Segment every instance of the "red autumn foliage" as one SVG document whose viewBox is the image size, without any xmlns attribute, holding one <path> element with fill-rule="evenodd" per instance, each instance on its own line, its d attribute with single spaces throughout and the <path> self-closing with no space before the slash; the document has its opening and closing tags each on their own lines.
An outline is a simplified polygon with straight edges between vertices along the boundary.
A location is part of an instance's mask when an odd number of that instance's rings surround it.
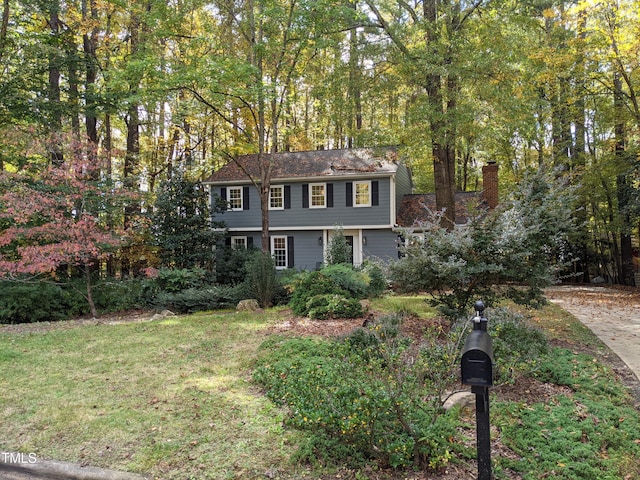
<svg viewBox="0 0 640 480">
<path fill-rule="evenodd" d="M 85 161 L 70 161 L 58 166 L 50 166 L 37 173 L 0 173 L 0 252 L 0 276 L 7 277 L 53 273 L 62 265 L 88 267 L 112 254 L 122 242 L 122 233 L 113 230 L 103 221 L 109 207 L 117 204 L 124 194 L 99 182 L 99 170 Z"/>
</svg>

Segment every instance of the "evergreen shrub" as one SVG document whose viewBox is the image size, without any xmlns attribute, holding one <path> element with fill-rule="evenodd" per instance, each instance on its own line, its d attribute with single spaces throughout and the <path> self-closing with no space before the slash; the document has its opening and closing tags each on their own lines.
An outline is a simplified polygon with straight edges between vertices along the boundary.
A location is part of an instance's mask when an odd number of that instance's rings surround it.
<svg viewBox="0 0 640 480">
<path fill-rule="evenodd" d="M 493 339 L 494 357 L 499 360 L 496 364 L 496 383 L 512 383 L 519 375 L 530 375 L 537 369 L 549 351 L 549 343 L 543 332 L 539 329 L 531 325 L 526 316 L 507 308 L 492 309 L 488 314 L 489 320 L 489 332 Z"/>
<path fill-rule="evenodd" d="M 323 341 L 312 339 L 271 340 L 265 346 L 253 378 L 266 389 L 268 396 L 276 403 L 288 408 L 287 425 L 307 432 L 307 440 L 301 444 L 298 454 L 299 460 L 352 465 L 374 460 L 383 467 L 404 468 L 410 467 L 436 469 L 443 467 L 464 448 L 458 437 L 456 411 L 444 412 L 441 408 L 440 390 L 425 374 L 434 358 L 411 357 L 410 340 L 400 335 L 399 318 L 383 318 L 370 327 L 359 329 L 341 340 Z"/>
<path fill-rule="evenodd" d="M 368 264 L 359 269 L 347 264 L 333 264 L 324 267 L 320 270 L 311 272 L 299 272 L 290 280 L 289 285 L 292 292 L 289 304 L 296 315 L 310 316 L 310 309 L 314 309 L 315 318 L 353 318 L 362 314 L 362 310 L 357 300 L 380 295 L 386 288 L 387 282 L 381 268 L 373 264 Z M 339 313 L 344 311 L 345 315 Z"/>
<path fill-rule="evenodd" d="M 292 294 L 291 299 L 289 304 L 296 315 L 304 316 L 308 316 L 308 301 L 317 295 L 335 295 L 348 296 L 348 292 L 339 286 L 329 277 L 321 271 L 308 272 L 304 271 L 295 276 L 291 283 Z"/>
<path fill-rule="evenodd" d="M 267 307 L 271 306 L 281 287 L 277 273 L 273 257 L 268 253 L 256 251 L 249 258 L 245 265 L 245 286 L 251 298 L 255 298 L 262 307 Z"/>
<path fill-rule="evenodd" d="M 70 297 L 68 293 L 61 286 L 47 282 L 21 283 L 6 281 L 0 283 L 0 323 L 5 324 L 63 320 L 69 318 Z"/>
<path fill-rule="evenodd" d="M 153 281 L 160 291 L 175 293 L 188 289 L 201 287 L 207 283 L 207 272 L 200 268 L 161 268 Z"/>
<path fill-rule="evenodd" d="M 354 298 L 349 298 L 335 294 L 327 294 L 323 295 L 317 295 L 309 299 L 306 307 L 308 316 L 313 319 L 346 318 L 356 318 L 362 316 L 364 312 L 360 301 Z"/>
<path fill-rule="evenodd" d="M 152 306 L 159 310 L 164 309 L 168 309 L 176 313 L 189 313 L 219 309 L 234 308 L 241 299 L 246 298 L 242 286 L 212 286 L 214 287 L 192 288 L 177 292 L 161 292 L 155 296 L 152 302 Z"/>
</svg>

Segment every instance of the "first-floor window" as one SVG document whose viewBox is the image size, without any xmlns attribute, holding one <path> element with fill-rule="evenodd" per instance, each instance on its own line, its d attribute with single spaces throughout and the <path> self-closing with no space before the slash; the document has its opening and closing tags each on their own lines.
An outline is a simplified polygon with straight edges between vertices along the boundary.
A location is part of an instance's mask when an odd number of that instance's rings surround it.
<svg viewBox="0 0 640 480">
<path fill-rule="evenodd" d="M 277 269 L 282 269 L 287 268 L 287 236 L 272 236 L 271 239 L 271 252 L 274 259 L 275 265 Z"/>
<path fill-rule="evenodd" d="M 246 249 L 247 247 L 247 237 L 245 236 L 232 236 L 231 239 L 231 247 L 235 249 Z"/>
</svg>

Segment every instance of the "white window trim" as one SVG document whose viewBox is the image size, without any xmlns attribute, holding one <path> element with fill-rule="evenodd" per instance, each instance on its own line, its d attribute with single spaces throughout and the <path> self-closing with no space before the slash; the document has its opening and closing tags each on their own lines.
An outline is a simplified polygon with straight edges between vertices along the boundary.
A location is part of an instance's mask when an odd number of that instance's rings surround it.
<svg viewBox="0 0 640 480">
<path fill-rule="evenodd" d="M 227 187 L 227 197 L 228 211 L 242 211 L 243 209 L 243 197 L 244 193 L 243 188 L 242 186 L 230 186 L 232 187 Z M 233 191 L 235 190 L 239 191 L 240 195 L 239 198 L 240 202 L 240 206 L 238 207 L 231 207 L 231 191 Z"/>
<path fill-rule="evenodd" d="M 276 265 L 275 268 L 278 270 L 283 270 L 287 268 L 288 256 L 288 241 L 287 236 L 271 236 L 270 241 L 270 251 Z M 275 253 L 275 243 L 276 239 L 284 240 L 284 261 L 285 265 L 277 265 L 277 261 Z"/>
<path fill-rule="evenodd" d="M 235 249 L 238 248 L 242 248 L 246 249 L 247 247 L 247 236 L 231 236 L 231 247 Z M 234 242 L 238 240 L 242 240 L 243 242 L 244 243 L 239 243 L 237 244 Z"/>
<path fill-rule="evenodd" d="M 310 183 L 309 186 L 309 208 L 327 208 L 327 184 L 325 183 Z M 315 187 L 322 186 L 324 193 L 324 194 L 323 201 L 324 199 L 323 205 L 313 205 L 313 189 L 314 185 Z"/>
<path fill-rule="evenodd" d="M 371 181 L 354 181 L 353 184 L 353 203 L 352 201 L 353 206 L 357 208 L 364 207 L 371 207 L 372 203 Z M 357 186 L 360 184 L 366 184 L 368 193 L 368 203 L 357 204 Z"/>
<path fill-rule="evenodd" d="M 285 192 L 284 185 L 275 185 L 277 186 L 272 186 L 270 187 L 269 198 L 269 210 L 284 210 L 285 197 L 284 199 Z M 282 203 L 283 204 L 279 207 L 273 207 L 271 202 L 272 198 L 272 194 L 275 189 L 276 189 L 280 190 L 281 194 L 280 198 Z"/>
</svg>

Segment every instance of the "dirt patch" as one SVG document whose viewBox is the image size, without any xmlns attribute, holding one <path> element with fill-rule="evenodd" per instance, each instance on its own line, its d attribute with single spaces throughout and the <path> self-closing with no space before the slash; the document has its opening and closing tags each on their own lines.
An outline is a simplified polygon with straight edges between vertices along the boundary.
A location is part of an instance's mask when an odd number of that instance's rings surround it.
<svg viewBox="0 0 640 480">
<path fill-rule="evenodd" d="M 546 403 L 559 395 L 569 395 L 573 392 L 569 387 L 545 383 L 535 379 L 519 377 L 514 384 L 506 384 L 495 387 L 492 391 L 500 401 L 518 402 L 528 404 L 541 403 Z"/>
<path fill-rule="evenodd" d="M 294 336 L 317 336 L 325 338 L 339 338 L 350 334 L 354 330 L 376 322 L 382 313 L 372 313 L 365 317 L 353 319 L 340 319 L 318 320 L 295 316 L 291 311 L 284 311 L 283 320 L 275 324 L 268 329 L 268 333 L 276 333 Z M 448 322 L 444 319 L 437 318 L 433 319 L 423 319 L 416 316 L 410 316 L 403 319 L 402 326 L 402 334 L 418 342 L 423 338 L 426 331 L 434 329 L 441 334 L 448 328 Z"/>
</svg>

